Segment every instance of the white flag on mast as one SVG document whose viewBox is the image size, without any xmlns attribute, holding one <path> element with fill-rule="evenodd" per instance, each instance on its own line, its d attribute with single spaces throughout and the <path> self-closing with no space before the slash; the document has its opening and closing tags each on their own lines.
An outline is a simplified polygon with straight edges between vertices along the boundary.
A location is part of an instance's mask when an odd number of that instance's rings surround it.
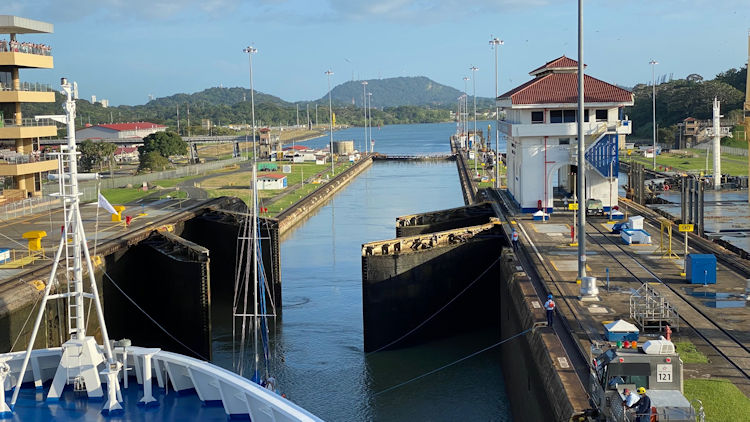
<svg viewBox="0 0 750 422">
<path fill-rule="evenodd" d="M 113 214 L 118 214 L 118 213 L 105 197 L 100 193 L 98 195 L 98 207 L 104 208 L 106 210 L 110 213 Z"/>
</svg>

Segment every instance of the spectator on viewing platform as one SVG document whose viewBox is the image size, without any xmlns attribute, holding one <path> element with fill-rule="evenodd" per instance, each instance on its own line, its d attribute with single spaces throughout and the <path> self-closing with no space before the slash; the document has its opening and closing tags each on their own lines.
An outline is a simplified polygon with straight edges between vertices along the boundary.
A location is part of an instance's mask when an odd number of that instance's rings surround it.
<svg viewBox="0 0 750 422">
<path fill-rule="evenodd" d="M 546 314 L 548 327 L 553 327 L 553 319 L 555 307 L 556 306 L 552 295 L 550 295 L 552 294 L 548 295 L 548 299 L 544 304 L 544 309 L 546 310 Z"/>
</svg>

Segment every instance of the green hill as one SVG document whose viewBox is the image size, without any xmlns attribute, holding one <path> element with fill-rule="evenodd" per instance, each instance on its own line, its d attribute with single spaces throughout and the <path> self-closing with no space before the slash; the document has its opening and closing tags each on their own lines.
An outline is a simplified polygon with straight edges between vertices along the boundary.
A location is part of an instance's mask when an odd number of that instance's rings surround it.
<svg viewBox="0 0 750 422">
<path fill-rule="evenodd" d="M 400 77 L 368 80 L 367 91 L 372 93 L 372 106 L 376 108 L 406 106 L 423 106 L 439 108 L 455 108 L 458 97 L 463 93 L 455 88 L 440 84 L 426 77 L 421 76 L 417 77 Z M 334 87 L 331 92 L 332 101 L 337 104 L 346 104 L 361 107 L 363 103 L 363 90 L 362 81 L 349 81 Z M 477 97 L 477 106 L 485 108 L 493 104 L 492 98 Z M 328 99 L 327 94 L 315 102 L 327 103 Z"/>
</svg>

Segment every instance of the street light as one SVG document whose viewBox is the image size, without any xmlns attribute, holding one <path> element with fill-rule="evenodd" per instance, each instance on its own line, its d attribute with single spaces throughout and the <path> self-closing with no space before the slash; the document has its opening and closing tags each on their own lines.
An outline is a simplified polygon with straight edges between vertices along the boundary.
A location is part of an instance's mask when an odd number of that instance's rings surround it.
<svg viewBox="0 0 750 422">
<path fill-rule="evenodd" d="M 365 153 L 369 152 L 368 151 L 367 144 L 368 140 L 367 137 L 368 133 L 367 129 L 368 121 L 367 95 L 366 88 L 368 84 L 367 80 L 362 82 L 363 88 L 363 106 L 365 123 L 364 126 L 364 139 Z"/>
<path fill-rule="evenodd" d="M 325 72 L 326 76 L 327 74 L 328 84 L 329 108 L 329 120 L 330 138 L 330 142 L 331 164 L 332 176 L 335 175 L 334 163 L 333 140 L 333 133 L 332 118 L 333 120 L 332 107 L 331 93 L 330 78 L 333 73 L 330 69 Z"/>
<path fill-rule="evenodd" d="M 474 128 L 473 135 L 474 139 L 473 144 L 475 154 L 474 158 L 475 170 L 475 174 L 479 175 L 478 174 L 478 170 L 477 165 L 478 154 L 476 145 L 477 141 L 477 121 L 476 98 L 476 81 L 475 72 L 480 68 L 473 66 L 469 68 L 472 72 L 473 92 L 474 123 Z"/>
<path fill-rule="evenodd" d="M 655 111 L 655 65 L 660 63 L 652 59 L 649 63 L 652 67 L 652 115 L 653 137 L 653 169 L 656 170 L 656 134 Z"/>
<path fill-rule="evenodd" d="M 495 179 L 495 188 L 500 188 L 500 169 L 499 162 L 500 164 L 499 143 L 499 107 L 497 104 L 497 97 L 499 96 L 498 85 L 498 47 L 504 44 L 504 41 L 494 37 L 488 42 L 494 50 L 495 56 L 495 91 L 496 113 L 496 120 L 495 124 L 496 128 L 496 134 Z"/>
</svg>

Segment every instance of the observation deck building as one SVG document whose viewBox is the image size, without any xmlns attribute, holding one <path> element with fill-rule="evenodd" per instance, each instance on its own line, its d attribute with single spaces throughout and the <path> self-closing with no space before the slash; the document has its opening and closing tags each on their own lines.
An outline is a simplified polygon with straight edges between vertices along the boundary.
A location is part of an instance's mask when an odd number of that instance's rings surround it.
<svg viewBox="0 0 750 422">
<path fill-rule="evenodd" d="M 53 59 L 50 48 L 43 44 L 25 42 L 17 35 L 32 34 L 45 34 L 53 32 L 53 24 L 14 16 L 0 15 L 0 180 L 2 180 L 2 192 L 0 203 L 35 196 L 41 196 L 42 173 L 58 169 L 58 159 L 47 159 L 39 150 L 39 138 L 57 136 L 57 127 L 53 121 L 46 119 L 38 119 L 22 116 L 22 104 L 27 103 L 54 103 L 56 94 L 48 85 L 22 80 L 20 76 L 20 69 L 53 69 Z"/>
</svg>

